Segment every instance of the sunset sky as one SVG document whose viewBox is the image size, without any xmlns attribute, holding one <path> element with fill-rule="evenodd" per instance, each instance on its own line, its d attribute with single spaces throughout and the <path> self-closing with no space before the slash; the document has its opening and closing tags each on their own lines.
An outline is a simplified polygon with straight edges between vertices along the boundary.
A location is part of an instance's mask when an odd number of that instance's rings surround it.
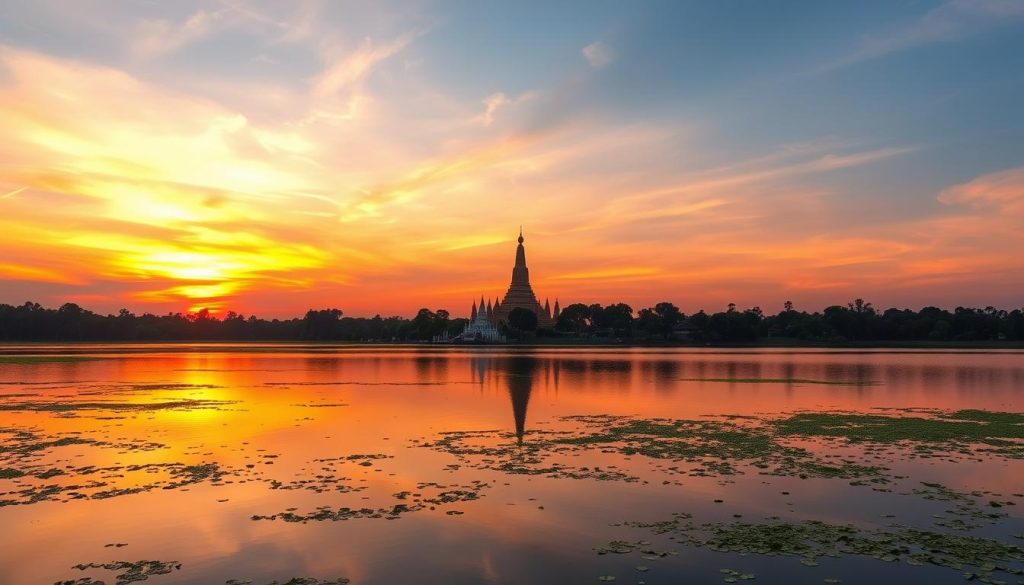
<svg viewBox="0 0 1024 585">
<path fill-rule="evenodd" d="M 0 303 L 57 305 L 71 301 L 100 312 L 230 310 L 267 317 L 300 315 L 312 307 L 339 307 L 349 315 L 410 314 L 424 306 L 465 316 L 474 298 L 502 296 L 509 282 L 519 227 L 523 225 L 533 286 L 543 302 L 627 302 L 637 309 L 668 299 L 687 312 L 757 305 L 775 313 L 786 299 L 809 311 L 862 296 L 880 306 L 1024 306 L 1024 0 L 987 0 L 559 2 L 116 2 L 4 2 L 0 35 Z"/>
</svg>

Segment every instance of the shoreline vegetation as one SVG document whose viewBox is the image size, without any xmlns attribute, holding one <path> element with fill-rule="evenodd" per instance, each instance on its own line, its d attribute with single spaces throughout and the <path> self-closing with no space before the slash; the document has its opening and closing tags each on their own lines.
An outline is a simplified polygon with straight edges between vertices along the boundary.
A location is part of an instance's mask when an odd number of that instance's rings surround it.
<svg viewBox="0 0 1024 585">
<path fill-rule="evenodd" d="M 757 307 L 741 310 L 730 304 L 724 312 L 683 314 L 673 303 L 663 302 L 635 312 L 628 304 L 570 304 L 561 311 L 553 329 L 536 329 L 536 319 L 498 324 L 511 342 L 502 345 L 521 347 L 659 347 L 743 349 L 753 348 L 934 349 L 1024 349 L 1024 310 L 983 309 L 959 307 L 952 311 L 929 306 L 917 311 L 893 308 L 881 310 L 858 298 L 844 305 L 833 305 L 820 312 L 799 311 L 788 301 L 779 313 L 770 316 Z M 433 341 L 451 345 L 450 338 L 460 335 L 469 320 L 452 317 L 447 310 L 420 309 L 414 317 L 349 317 L 339 309 L 310 310 L 302 317 L 269 320 L 228 311 L 222 318 L 204 309 L 195 313 L 135 314 L 124 308 L 116 314 L 100 315 L 69 302 L 54 310 L 29 301 L 19 306 L 0 304 L 0 345 L 15 343 L 168 343 L 293 343 L 366 345 L 419 345 Z"/>
</svg>

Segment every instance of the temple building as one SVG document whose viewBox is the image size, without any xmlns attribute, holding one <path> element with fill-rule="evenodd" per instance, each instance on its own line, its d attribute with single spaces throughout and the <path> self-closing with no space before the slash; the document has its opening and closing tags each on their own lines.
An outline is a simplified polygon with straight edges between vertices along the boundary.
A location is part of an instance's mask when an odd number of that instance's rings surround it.
<svg viewBox="0 0 1024 585">
<path fill-rule="evenodd" d="M 556 298 L 553 310 L 547 299 L 542 306 L 534 292 L 529 280 L 529 271 L 526 263 L 523 234 L 521 229 L 520 231 L 510 286 L 502 300 L 495 299 L 493 305 L 489 299 L 485 304 L 482 298 L 479 308 L 474 304 L 471 316 L 471 323 L 475 322 L 479 314 L 483 313 L 488 321 L 495 327 L 499 327 L 503 324 L 507 324 L 509 313 L 516 308 L 521 308 L 531 311 L 537 316 L 538 328 L 553 328 L 559 314 L 559 304 Z"/>
<path fill-rule="evenodd" d="M 495 343 L 503 343 L 506 341 L 505 336 L 501 334 L 495 326 L 488 318 L 487 311 L 484 307 L 484 300 L 481 296 L 480 307 L 479 311 L 474 301 L 470 322 L 466 326 L 459 338 L 463 341 L 471 341 Z"/>
</svg>

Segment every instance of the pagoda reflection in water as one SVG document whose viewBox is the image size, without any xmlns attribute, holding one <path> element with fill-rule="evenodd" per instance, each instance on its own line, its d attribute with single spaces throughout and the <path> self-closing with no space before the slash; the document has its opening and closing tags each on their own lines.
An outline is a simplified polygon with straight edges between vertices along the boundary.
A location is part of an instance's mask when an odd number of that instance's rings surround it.
<svg viewBox="0 0 1024 585">
<path fill-rule="evenodd" d="M 543 376 L 547 386 L 552 387 L 557 391 L 559 375 L 559 361 L 546 358 L 539 358 L 531 356 L 481 356 L 470 359 L 474 381 L 478 381 L 482 385 L 492 381 L 503 379 L 512 405 L 515 432 L 517 443 L 522 444 L 526 433 L 527 412 L 535 381 Z"/>
</svg>

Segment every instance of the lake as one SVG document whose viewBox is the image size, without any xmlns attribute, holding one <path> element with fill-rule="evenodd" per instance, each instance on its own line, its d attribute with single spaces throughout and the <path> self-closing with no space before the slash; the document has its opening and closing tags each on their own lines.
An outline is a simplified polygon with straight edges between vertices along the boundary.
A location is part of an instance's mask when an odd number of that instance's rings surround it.
<svg viewBox="0 0 1024 585">
<path fill-rule="evenodd" d="M 647 583 L 889 583 L 1024 582 L 1024 353 L 1017 351 L 916 351 L 472 348 L 293 345 L 33 345 L 0 347 L 0 584 L 45 583 L 294 584 Z"/>
</svg>

